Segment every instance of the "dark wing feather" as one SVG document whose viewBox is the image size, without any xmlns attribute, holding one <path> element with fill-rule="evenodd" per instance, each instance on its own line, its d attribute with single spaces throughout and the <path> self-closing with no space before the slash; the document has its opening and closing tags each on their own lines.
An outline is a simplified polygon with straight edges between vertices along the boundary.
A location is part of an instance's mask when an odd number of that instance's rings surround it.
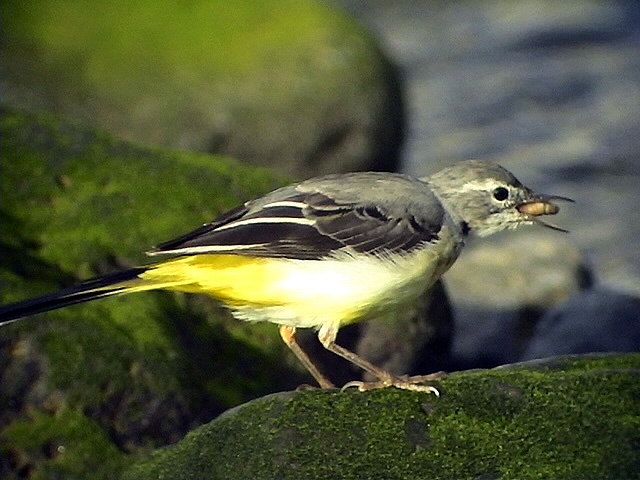
<svg viewBox="0 0 640 480">
<path fill-rule="evenodd" d="M 437 241 L 442 221 L 442 217 L 420 220 L 407 211 L 390 208 L 372 202 L 360 203 L 357 198 L 352 202 L 334 200 L 330 195 L 317 191 L 301 192 L 292 187 L 269 195 L 228 212 L 214 221 L 176 239 L 159 245 L 149 254 L 190 254 L 223 253 L 270 257 L 281 257 L 303 259 L 320 259 L 340 250 L 368 254 L 380 254 L 386 252 L 407 252 L 422 244 Z"/>
<path fill-rule="evenodd" d="M 304 259 L 317 259 L 328 255 L 333 251 L 344 246 L 339 241 L 320 233 L 310 221 L 306 223 L 294 223 L 298 220 L 307 221 L 303 212 L 305 194 L 295 194 L 263 205 L 256 207 L 253 201 L 226 213 L 212 222 L 204 225 L 185 235 L 161 244 L 147 253 L 151 255 L 166 254 L 186 254 L 223 253 L 270 257 L 282 257 Z M 272 218 L 281 218 L 281 222 L 267 222 Z M 299 207 L 286 205 L 286 203 L 300 204 Z M 262 218 L 264 222 L 248 223 Z"/>
<path fill-rule="evenodd" d="M 331 199 L 316 193 L 312 199 L 308 199 L 307 216 L 315 219 L 316 227 L 321 233 L 337 240 L 344 245 L 359 253 L 376 254 L 384 252 L 407 252 L 421 244 L 437 240 L 440 227 L 440 222 L 432 226 L 420 224 L 411 215 L 391 216 L 379 205 L 352 205 L 348 206 L 335 203 L 331 211 Z M 316 201 L 320 204 L 320 208 L 316 208 Z"/>
<path fill-rule="evenodd" d="M 246 205 L 242 205 L 226 212 L 214 220 L 199 227 L 188 233 L 171 240 L 161 243 L 147 252 L 150 256 L 163 253 L 168 253 L 175 249 L 184 248 L 185 245 L 196 245 L 200 244 L 205 245 L 208 237 L 214 234 L 216 228 L 229 223 L 244 216 L 248 210 Z"/>
</svg>

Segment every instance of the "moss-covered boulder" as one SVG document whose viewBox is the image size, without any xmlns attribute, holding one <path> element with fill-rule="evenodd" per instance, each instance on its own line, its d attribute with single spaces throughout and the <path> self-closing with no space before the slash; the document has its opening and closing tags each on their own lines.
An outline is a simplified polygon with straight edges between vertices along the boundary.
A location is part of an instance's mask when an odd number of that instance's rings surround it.
<svg viewBox="0 0 640 480">
<path fill-rule="evenodd" d="M 164 292 L 149 292 L 74 306 L 16 322 L 0 329 L 0 478 L 110 478 L 136 454 L 180 439 L 185 432 L 232 406 L 267 393 L 296 386 L 301 380 L 273 325 L 246 325 L 232 319 L 218 304 L 203 297 Z M 146 262 L 143 250 L 212 219 L 222 211 L 285 182 L 267 171 L 246 166 L 229 158 L 145 149 L 46 115 L 21 114 L 7 109 L 0 111 L 0 304 L 16 301 L 61 288 L 94 275 Z"/>
<path fill-rule="evenodd" d="M 176 445 L 158 450 L 129 469 L 124 477 L 134 479 L 402 479 L 461 479 L 488 478 L 565 479 L 640 478 L 640 354 L 623 356 L 569 357 L 502 368 L 453 374 L 439 382 L 440 396 L 390 389 L 365 392 L 311 391 L 277 394 L 258 399 L 227 412 L 212 422 L 191 432 Z"/>
<path fill-rule="evenodd" d="M 37 2 L 6 0 L 2 2 L 2 84 L 4 101 L 22 108 L 66 114 L 130 140 L 167 147 L 228 154 L 257 164 L 273 166 L 305 178 L 321 172 L 393 168 L 398 157 L 403 117 L 398 79 L 373 38 L 350 18 L 328 2 L 301 0 L 273 0 L 181 2 L 176 0 L 136 1 L 111 1 L 41 0 Z"/>
</svg>

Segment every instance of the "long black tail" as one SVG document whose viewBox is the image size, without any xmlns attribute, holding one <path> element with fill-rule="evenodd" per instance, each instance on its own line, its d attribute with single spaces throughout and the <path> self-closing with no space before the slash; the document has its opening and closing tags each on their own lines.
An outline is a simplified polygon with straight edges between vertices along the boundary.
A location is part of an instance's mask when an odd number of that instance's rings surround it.
<svg viewBox="0 0 640 480">
<path fill-rule="evenodd" d="M 14 321 L 21 318 L 71 305 L 121 293 L 127 290 L 127 282 L 137 279 L 139 274 L 143 273 L 148 268 L 144 267 L 136 267 L 130 269 L 94 278 L 68 288 L 49 294 L 10 304 L 0 306 L 0 326 Z"/>
</svg>

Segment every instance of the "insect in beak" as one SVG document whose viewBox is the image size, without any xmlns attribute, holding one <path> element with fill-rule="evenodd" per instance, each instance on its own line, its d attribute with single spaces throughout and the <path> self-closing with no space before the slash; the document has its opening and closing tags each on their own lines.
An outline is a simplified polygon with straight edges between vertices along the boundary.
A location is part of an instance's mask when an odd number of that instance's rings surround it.
<svg viewBox="0 0 640 480">
<path fill-rule="evenodd" d="M 551 229 L 567 233 L 569 231 L 542 220 L 539 217 L 543 215 L 554 215 L 558 213 L 560 209 L 552 200 L 557 200 L 571 202 L 575 202 L 571 199 L 566 197 L 555 195 L 546 195 L 542 194 L 533 196 L 532 199 L 517 205 L 516 208 L 526 219 L 534 222 Z"/>
</svg>

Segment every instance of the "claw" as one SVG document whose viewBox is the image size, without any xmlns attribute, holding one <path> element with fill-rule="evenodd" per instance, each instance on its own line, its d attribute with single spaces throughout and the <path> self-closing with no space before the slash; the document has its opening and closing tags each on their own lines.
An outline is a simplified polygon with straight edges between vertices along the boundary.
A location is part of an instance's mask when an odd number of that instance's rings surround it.
<svg viewBox="0 0 640 480">
<path fill-rule="evenodd" d="M 394 383 L 393 386 L 403 389 L 411 391 L 424 392 L 433 393 L 436 397 L 440 397 L 440 393 L 435 387 L 428 385 L 420 385 L 412 383 Z"/>
<path fill-rule="evenodd" d="M 402 377 L 398 378 L 394 377 L 387 378 L 376 381 L 367 382 L 354 380 L 346 383 L 341 389 L 342 392 L 351 387 L 357 387 L 359 391 L 367 391 L 381 388 L 394 387 L 406 390 L 420 392 L 432 393 L 438 397 L 440 396 L 440 392 L 434 387 L 430 385 L 420 385 L 419 382 L 430 381 L 438 378 L 442 378 L 440 374 L 421 376 L 409 377 Z"/>
<path fill-rule="evenodd" d="M 353 387 L 357 387 L 359 391 L 364 391 L 366 390 L 365 386 L 364 388 L 365 382 L 359 381 L 353 380 L 355 381 L 350 381 L 344 384 L 341 388 L 341 392 L 343 392 L 347 389 Z"/>
</svg>

